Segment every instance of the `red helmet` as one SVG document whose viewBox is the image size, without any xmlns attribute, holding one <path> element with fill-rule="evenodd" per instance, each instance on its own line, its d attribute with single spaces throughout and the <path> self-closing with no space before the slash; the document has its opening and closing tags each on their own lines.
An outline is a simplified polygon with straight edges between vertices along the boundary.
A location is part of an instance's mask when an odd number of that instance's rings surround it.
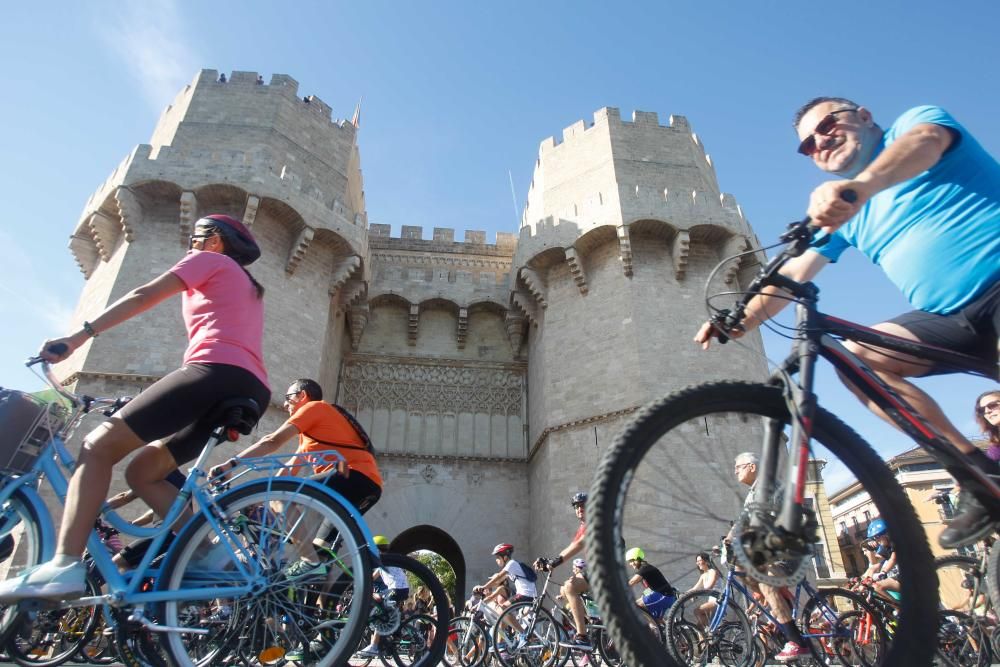
<svg viewBox="0 0 1000 667">
<path fill-rule="evenodd" d="M 495 556 L 500 555 L 505 555 L 510 556 L 514 549 L 514 545 L 507 543 L 500 543 L 495 546 L 491 554 Z"/>
</svg>

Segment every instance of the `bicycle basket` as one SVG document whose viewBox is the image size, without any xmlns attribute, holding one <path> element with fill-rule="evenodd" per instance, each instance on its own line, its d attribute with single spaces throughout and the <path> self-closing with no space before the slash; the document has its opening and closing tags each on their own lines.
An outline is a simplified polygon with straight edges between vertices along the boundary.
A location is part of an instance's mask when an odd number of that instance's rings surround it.
<svg viewBox="0 0 1000 667">
<path fill-rule="evenodd" d="M 40 454 L 42 449 L 62 427 L 64 422 L 64 410 L 55 403 L 49 403 L 21 391 L 0 389 L 0 470 L 9 472 L 22 473 L 29 471 Z"/>
</svg>

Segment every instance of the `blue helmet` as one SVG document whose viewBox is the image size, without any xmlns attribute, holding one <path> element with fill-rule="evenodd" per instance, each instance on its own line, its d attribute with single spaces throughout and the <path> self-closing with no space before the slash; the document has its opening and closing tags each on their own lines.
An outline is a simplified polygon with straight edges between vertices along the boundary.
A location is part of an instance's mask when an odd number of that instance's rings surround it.
<svg viewBox="0 0 1000 667">
<path fill-rule="evenodd" d="M 887 526 L 884 520 L 880 518 L 875 518 L 869 525 L 867 531 L 867 538 L 872 539 L 878 537 L 887 533 Z"/>
</svg>

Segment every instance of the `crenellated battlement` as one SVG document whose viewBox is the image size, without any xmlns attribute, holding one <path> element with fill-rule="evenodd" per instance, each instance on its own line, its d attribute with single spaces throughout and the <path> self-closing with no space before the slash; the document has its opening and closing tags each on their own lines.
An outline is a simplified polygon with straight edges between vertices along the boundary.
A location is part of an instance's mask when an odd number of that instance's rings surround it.
<svg viewBox="0 0 1000 667">
<path fill-rule="evenodd" d="M 295 102 L 301 113 L 315 114 L 326 119 L 332 125 L 342 128 L 346 126 L 354 127 L 349 120 L 333 118 L 332 108 L 316 95 L 310 95 L 299 98 L 298 93 L 299 84 L 293 77 L 283 74 L 272 74 L 269 81 L 265 81 L 261 75 L 253 71 L 234 71 L 227 75 L 226 81 L 221 81 L 219 71 L 212 69 L 203 69 L 177 96 L 164 112 L 165 117 L 178 107 L 186 107 L 192 96 L 198 93 L 211 92 L 229 95 L 253 95 L 258 102 L 263 98 L 276 97 Z"/>
<path fill-rule="evenodd" d="M 368 225 L 368 235 L 373 247 L 390 247 L 399 248 L 408 244 L 413 244 L 415 248 L 424 248 L 457 252 L 477 252 L 485 250 L 500 251 L 512 255 L 517 243 L 517 234 L 505 232 L 496 232 L 494 243 L 490 244 L 486 243 L 486 232 L 479 230 L 464 230 L 464 241 L 455 241 L 455 229 L 434 227 L 431 239 L 425 239 L 422 226 L 403 225 L 399 236 L 395 237 L 391 236 L 391 225 L 374 223 Z"/>
<path fill-rule="evenodd" d="M 657 128 L 670 131 L 692 134 L 689 122 L 684 116 L 676 115 L 671 115 L 667 124 L 660 124 L 658 112 L 633 111 L 632 121 L 622 120 L 619 108 L 605 107 L 593 113 L 593 120 L 589 122 L 581 119 L 562 130 L 562 139 L 551 136 L 541 141 L 539 150 L 540 154 L 564 145 L 586 136 L 596 128 L 607 127 L 613 130 L 627 131 L 633 128 Z"/>
</svg>

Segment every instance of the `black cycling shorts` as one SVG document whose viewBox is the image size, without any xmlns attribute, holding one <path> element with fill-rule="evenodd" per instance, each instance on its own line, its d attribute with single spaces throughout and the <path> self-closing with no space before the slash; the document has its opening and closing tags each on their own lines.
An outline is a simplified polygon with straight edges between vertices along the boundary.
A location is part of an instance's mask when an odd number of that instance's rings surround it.
<svg viewBox="0 0 1000 667">
<path fill-rule="evenodd" d="M 343 496 L 363 514 L 367 512 L 381 497 L 382 489 L 373 481 L 365 475 L 356 471 L 351 471 L 347 477 L 334 473 L 330 474 L 320 481 L 330 489 L 339 493 Z"/>
<path fill-rule="evenodd" d="M 1000 329 L 1000 281 L 963 309 L 947 315 L 941 315 L 918 310 L 903 314 L 888 321 L 903 327 L 918 338 L 921 342 L 977 357 L 995 365 L 998 360 L 998 333 Z M 957 372 L 954 368 L 928 362 L 930 366 L 924 376 Z"/>
<path fill-rule="evenodd" d="M 243 397 L 255 399 L 263 413 L 270 400 L 270 390 L 251 372 L 240 367 L 223 364 L 189 364 L 163 377 L 137 396 L 116 414 L 145 442 L 161 440 L 179 466 L 196 458 L 207 443 L 215 424 L 207 418 L 218 403 L 227 399 Z"/>
</svg>

